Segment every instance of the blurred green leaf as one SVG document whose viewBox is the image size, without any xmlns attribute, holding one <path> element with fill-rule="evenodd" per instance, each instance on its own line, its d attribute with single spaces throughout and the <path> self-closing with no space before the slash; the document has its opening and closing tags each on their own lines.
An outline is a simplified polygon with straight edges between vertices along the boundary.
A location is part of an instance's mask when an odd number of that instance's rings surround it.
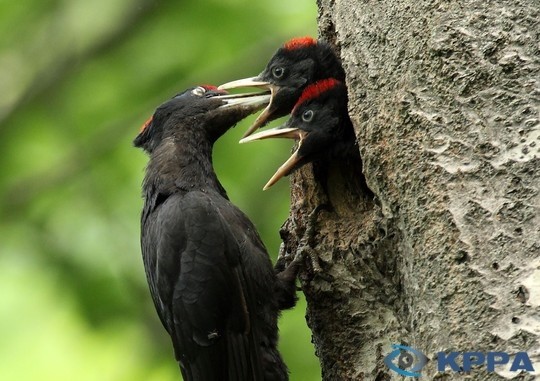
<svg viewBox="0 0 540 381">
<path fill-rule="evenodd" d="M 132 138 L 157 105 L 184 88 L 201 83 L 219 83 L 259 73 L 278 46 L 293 35 L 316 35 L 316 2 L 304 0 L 293 2 L 283 0 L 252 2 L 238 0 L 195 2 L 170 2 L 147 0 L 94 1 L 60 0 L 15 2 L 4 0 L 0 2 L 0 86 L 4 91 L 0 103 L 0 147 L 4 164 L 0 173 L 0 312 L 0 380 L 178 380 L 179 374 L 168 338 L 153 309 L 143 271 L 139 245 L 140 186 L 147 157 L 132 147 Z M 264 193 L 261 188 L 290 152 L 290 141 L 236 144 L 252 119 L 246 120 L 233 129 L 215 146 L 215 168 L 232 201 L 251 217 L 272 255 L 277 255 L 280 241 L 278 231 L 288 214 L 289 192 L 286 179 Z M 280 322 L 281 349 L 290 368 L 292 380 L 319 380 L 320 372 L 304 317 L 305 307 L 303 300 L 294 310 L 285 312 Z"/>
</svg>

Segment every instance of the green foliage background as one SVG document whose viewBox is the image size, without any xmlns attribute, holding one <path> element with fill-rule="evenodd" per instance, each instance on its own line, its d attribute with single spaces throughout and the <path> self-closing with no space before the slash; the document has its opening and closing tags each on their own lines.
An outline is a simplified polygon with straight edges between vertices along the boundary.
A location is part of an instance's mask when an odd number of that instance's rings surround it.
<svg viewBox="0 0 540 381">
<path fill-rule="evenodd" d="M 147 157 L 132 147 L 132 139 L 157 105 L 184 88 L 197 84 L 219 83 L 258 74 L 278 46 L 292 36 L 316 35 L 316 6 L 313 0 L 272 0 L 256 2 L 234 0 L 182 1 L 120 0 L 0 0 L 0 149 L 3 162 L 0 181 L 0 380 L 38 380 L 163 381 L 180 379 L 169 341 L 152 307 L 140 258 L 139 239 L 140 186 Z M 229 132 L 215 147 L 215 167 L 231 199 L 253 219 L 271 253 L 277 253 L 279 245 L 278 229 L 288 214 L 288 185 L 286 180 L 263 193 L 262 186 L 289 153 L 289 142 L 263 142 L 244 145 L 236 144 L 252 117 Z M 291 380 L 319 380 L 320 372 L 304 319 L 305 305 L 303 301 L 292 311 L 284 313 L 280 323 L 282 352 L 292 372 Z"/>
</svg>

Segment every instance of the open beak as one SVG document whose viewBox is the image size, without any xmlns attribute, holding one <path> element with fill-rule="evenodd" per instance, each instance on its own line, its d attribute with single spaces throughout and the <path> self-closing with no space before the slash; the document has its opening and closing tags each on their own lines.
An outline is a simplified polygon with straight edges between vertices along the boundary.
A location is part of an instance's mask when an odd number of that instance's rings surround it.
<svg viewBox="0 0 540 381">
<path fill-rule="evenodd" d="M 270 100 L 267 106 L 254 122 L 243 135 L 244 138 L 249 136 L 255 131 L 259 128 L 265 125 L 269 120 L 272 114 L 272 101 L 279 87 L 274 85 L 267 81 L 263 81 L 257 76 L 248 78 L 237 80 L 223 84 L 218 87 L 219 90 L 238 88 L 245 87 L 253 87 L 262 88 L 270 91 Z"/>
<path fill-rule="evenodd" d="M 244 143 L 256 140 L 259 140 L 271 138 L 283 138 L 294 139 L 298 141 L 298 145 L 293 153 L 286 162 L 281 165 L 262 190 L 266 190 L 276 183 L 278 180 L 287 175 L 297 166 L 302 158 L 298 153 L 308 133 L 297 128 L 292 128 L 281 126 L 276 128 L 264 131 L 258 133 L 244 138 L 240 140 L 240 143 Z"/>
<path fill-rule="evenodd" d="M 218 90 L 226 90 L 236 88 L 247 87 L 251 87 L 268 88 L 269 82 L 263 81 L 257 76 L 255 77 L 246 78 L 229 82 L 218 86 Z"/>
<path fill-rule="evenodd" d="M 263 92 L 258 93 L 236 94 L 229 94 L 214 96 L 213 98 L 222 100 L 225 103 L 218 108 L 224 109 L 223 108 L 237 107 L 249 109 L 253 109 L 252 113 L 258 110 L 266 105 L 270 102 L 270 94 Z"/>
</svg>

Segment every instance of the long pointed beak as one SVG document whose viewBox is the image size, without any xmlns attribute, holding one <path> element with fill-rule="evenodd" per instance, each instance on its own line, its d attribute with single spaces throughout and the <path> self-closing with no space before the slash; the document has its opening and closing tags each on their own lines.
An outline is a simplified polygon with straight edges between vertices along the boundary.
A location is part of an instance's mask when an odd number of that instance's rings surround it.
<svg viewBox="0 0 540 381">
<path fill-rule="evenodd" d="M 275 93 L 278 91 L 279 87 L 271 83 L 266 81 L 262 81 L 257 75 L 256 77 L 252 77 L 233 81 L 223 84 L 218 87 L 219 90 L 230 89 L 244 87 L 253 87 L 262 88 L 270 90 L 271 97 L 269 102 L 267 106 L 254 122 L 243 135 L 244 138 L 250 136 L 255 131 L 259 128 L 265 125 L 269 120 L 272 114 L 272 102 L 274 98 Z"/>
<path fill-rule="evenodd" d="M 264 191 L 268 189 L 283 177 L 289 174 L 299 162 L 301 158 L 298 154 L 298 147 L 285 163 L 281 165 L 275 173 L 266 184 L 263 188 Z M 299 147 L 300 145 L 302 143 L 299 143 Z"/>
<path fill-rule="evenodd" d="M 307 133 L 297 128 L 278 127 L 272 129 L 266 130 L 250 136 L 243 138 L 238 142 L 242 144 L 256 140 L 261 140 L 271 138 L 286 138 L 299 140 L 303 140 Z"/>
<path fill-rule="evenodd" d="M 257 76 L 255 77 L 246 78 L 228 82 L 219 86 L 218 85 L 218 90 L 224 90 L 236 88 L 247 87 L 258 87 L 267 88 L 270 84 L 269 82 L 263 81 Z"/>
<path fill-rule="evenodd" d="M 249 94 L 231 94 L 216 96 L 212 98 L 220 99 L 225 103 L 218 108 L 227 108 L 239 106 L 243 106 L 249 108 L 256 108 L 261 107 L 269 103 L 271 98 L 270 94 L 266 93 L 253 93 Z"/>
<path fill-rule="evenodd" d="M 245 143 L 257 140 L 261 140 L 271 138 L 285 138 L 298 140 L 298 145 L 296 149 L 286 162 L 281 165 L 262 190 L 266 190 L 276 183 L 280 179 L 288 174 L 295 168 L 302 158 L 298 153 L 300 148 L 308 134 L 308 133 L 300 129 L 281 126 L 276 128 L 260 132 L 240 140 L 240 143 Z"/>
</svg>

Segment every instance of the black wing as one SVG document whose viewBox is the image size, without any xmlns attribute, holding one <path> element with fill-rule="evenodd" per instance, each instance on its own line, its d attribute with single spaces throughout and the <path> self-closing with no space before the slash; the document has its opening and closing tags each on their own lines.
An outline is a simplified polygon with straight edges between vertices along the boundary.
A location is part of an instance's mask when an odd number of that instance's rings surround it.
<svg viewBox="0 0 540 381">
<path fill-rule="evenodd" d="M 148 281 L 155 305 L 161 320 L 172 338 L 176 356 L 186 380 L 263 380 L 258 330 L 252 327 L 254 320 L 250 313 L 258 305 L 253 295 L 252 274 L 247 279 L 242 252 L 247 242 L 240 242 L 234 220 L 226 220 L 223 215 L 230 207 L 229 202 L 218 195 L 214 196 L 201 192 L 190 192 L 184 195 L 175 194 L 168 197 L 152 212 L 148 214 L 143 222 L 143 254 Z"/>
</svg>

